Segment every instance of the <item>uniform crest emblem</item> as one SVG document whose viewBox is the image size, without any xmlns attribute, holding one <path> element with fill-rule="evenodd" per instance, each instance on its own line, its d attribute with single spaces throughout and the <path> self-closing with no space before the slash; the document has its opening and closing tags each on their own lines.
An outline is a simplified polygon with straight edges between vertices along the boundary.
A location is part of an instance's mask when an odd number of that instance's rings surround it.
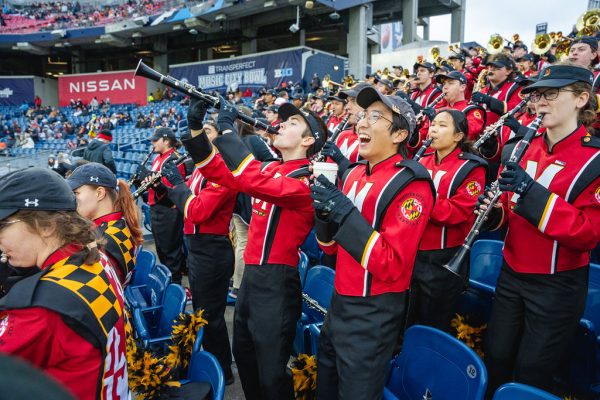
<svg viewBox="0 0 600 400">
<path fill-rule="evenodd" d="M 598 186 L 595 191 L 594 195 L 595 199 L 599 204 L 600 202 L 600 186 Z"/>
<path fill-rule="evenodd" d="M 476 117 L 474 118 L 481 119 L 482 119 L 482 116 L 480 112 L 481 111 L 475 110 L 473 114 Z"/>
<path fill-rule="evenodd" d="M 471 181 L 467 183 L 466 188 L 467 192 L 470 196 L 474 197 L 478 196 L 482 192 L 480 183 L 476 181 Z"/>
<path fill-rule="evenodd" d="M 401 206 L 401 212 L 404 218 L 410 221 L 414 221 L 418 219 L 421 215 L 423 211 L 423 206 L 420 200 L 414 197 L 410 197 L 404 200 Z"/>
<path fill-rule="evenodd" d="M 9 321 L 9 317 L 8 313 L 4 312 L 2 313 L 0 313 L 0 336 L 1 338 L 6 331 L 8 327 Z"/>
</svg>

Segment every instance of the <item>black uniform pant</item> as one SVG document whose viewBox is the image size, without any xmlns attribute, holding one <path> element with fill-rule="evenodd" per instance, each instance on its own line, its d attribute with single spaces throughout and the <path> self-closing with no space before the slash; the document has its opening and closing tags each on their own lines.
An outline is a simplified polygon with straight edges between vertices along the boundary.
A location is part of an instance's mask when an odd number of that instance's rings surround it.
<svg viewBox="0 0 600 400">
<path fill-rule="evenodd" d="M 301 291 L 299 274 L 297 268 L 278 264 L 258 265 L 246 265 L 241 285 L 239 289 L 235 310 L 233 344 L 233 352 L 246 400 L 290 400 L 294 398 L 292 380 L 286 370 L 287 363 L 291 354 L 296 325 L 301 311 Z"/>
<path fill-rule="evenodd" d="M 495 390 L 502 384 L 513 380 L 522 383 L 538 387 L 552 392 L 552 377 L 566 351 L 583 313 L 587 296 L 588 276 L 589 268 L 585 267 L 552 275 L 546 274 L 525 274 L 515 272 L 504 262 L 496 287 L 496 292 L 485 342 L 485 359 L 489 377 L 487 397 L 491 398 Z"/>
<path fill-rule="evenodd" d="M 468 271 L 468 256 L 464 258 L 459 270 L 459 276 L 455 275 L 443 267 L 458 251 L 459 247 L 445 249 L 421 251 L 417 253 L 411 281 L 410 296 L 407 321 L 407 327 L 416 324 L 428 325 L 447 332 L 450 330 L 450 322 L 455 309 L 456 301 L 464 289 Z"/>
<path fill-rule="evenodd" d="M 177 209 L 156 204 L 150 207 L 152 230 L 158 257 L 160 262 L 170 269 L 173 283 L 181 283 L 181 273 L 184 261 L 183 244 L 183 214 Z"/>
<path fill-rule="evenodd" d="M 358 400 L 376 400 L 382 398 L 386 372 L 393 353 L 399 331 L 404 324 L 407 293 L 389 293 L 368 297 L 343 296 L 334 292 L 321 332 L 318 356 L 317 391 L 317 399 L 322 400 L 347 399 Z"/>
<path fill-rule="evenodd" d="M 234 258 L 232 246 L 228 236 L 206 234 L 186 235 L 188 242 L 188 273 L 192 298 L 193 310 L 203 309 L 207 324 L 204 328 L 203 348 L 214 355 L 219 361 L 227 379 L 233 375 L 231 369 L 232 358 L 228 332 L 224 316 L 227 299 L 229 281 L 233 273 L 234 265 Z"/>
</svg>

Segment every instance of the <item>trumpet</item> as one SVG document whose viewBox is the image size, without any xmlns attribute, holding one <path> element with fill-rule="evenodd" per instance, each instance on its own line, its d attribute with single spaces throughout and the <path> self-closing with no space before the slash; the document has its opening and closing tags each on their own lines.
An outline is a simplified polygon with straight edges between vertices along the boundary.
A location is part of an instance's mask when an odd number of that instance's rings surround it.
<svg viewBox="0 0 600 400">
<path fill-rule="evenodd" d="M 537 55 L 541 55 L 544 54 L 550 50 L 552 43 L 552 39 L 550 35 L 546 33 L 541 34 L 537 34 L 531 46 L 532 48 L 532 52 Z"/>
<path fill-rule="evenodd" d="M 440 56 L 440 48 L 437 46 L 433 46 L 429 51 L 429 53 L 432 59 L 435 60 Z"/>
<path fill-rule="evenodd" d="M 498 202 L 503 192 L 499 188 L 499 184 L 497 180 L 491 184 L 491 191 L 493 195 L 485 211 L 479 213 L 472 227 L 459 250 L 448 263 L 442 266 L 455 275 L 459 276 L 459 270 L 461 265 L 477 236 L 478 236 L 483 225 L 489 216 L 492 210 Z M 540 126 L 543 118 L 545 114 L 540 114 L 531 124 L 522 140 L 518 142 L 514 151 L 509 161 L 519 163 L 525 154 L 532 140 Z"/>
<path fill-rule="evenodd" d="M 501 53 L 504 47 L 504 38 L 499 34 L 495 34 L 490 37 L 490 38 L 486 46 L 486 49 L 489 54 L 496 54 Z"/>
<path fill-rule="evenodd" d="M 473 93 L 478 92 L 479 92 L 485 87 L 487 75 L 489 74 L 489 69 L 485 69 L 480 72 L 480 73 L 475 84 L 473 89 Z"/>
<path fill-rule="evenodd" d="M 162 171 L 160 171 L 154 175 L 153 178 L 146 182 L 141 184 L 137 190 L 133 194 L 133 198 L 136 200 L 145 192 L 158 182 L 159 182 L 162 177 Z M 191 158 L 187 155 L 183 155 L 175 160 L 175 165 L 178 166 L 182 164 Z"/>
<path fill-rule="evenodd" d="M 503 115 L 494 123 L 488 126 L 472 147 L 477 150 L 483 145 L 483 143 L 493 136 L 497 135 L 499 129 L 503 126 L 506 119 L 512 117 L 527 104 L 528 98 L 524 98 L 511 110 L 507 113 Z"/>
<path fill-rule="evenodd" d="M 214 107 L 218 107 L 220 101 L 219 97 L 213 96 L 203 92 L 192 85 L 167 75 L 162 74 L 143 63 L 143 60 L 140 60 L 133 76 L 142 76 L 163 84 L 183 93 L 212 105 Z M 269 124 L 263 122 L 241 113 L 238 113 L 237 118 L 250 125 L 266 131 L 270 134 L 278 134 L 277 130 Z"/>
</svg>

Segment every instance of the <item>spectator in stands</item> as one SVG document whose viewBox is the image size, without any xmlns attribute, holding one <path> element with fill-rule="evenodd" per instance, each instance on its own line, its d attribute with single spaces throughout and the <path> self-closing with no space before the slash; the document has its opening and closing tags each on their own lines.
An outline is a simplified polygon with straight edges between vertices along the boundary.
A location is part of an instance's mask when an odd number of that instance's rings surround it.
<svg viewBox="0 0 600 400">
<path fill-rule="evenodd" d="M 74 157 L 82 155 L 85 160 L 102 164 L 109 168 L 116 175 L 117 170 L 110 146 L 112 139 L 112 133 L 108 130 L 103 130 L 98 134 L 96 138 L 92 140 L 86 148 L 80 149 L 73 152 Z"/>
<path fill-rule="evenodd" d="M 34 104 L 36 108 L 36 109 L 40 109 L 42 105 L 42 100 L 37 94 L 34 99 Z"/>
<path fill-rule="evenodd" d="M 91 100 L 89 104 L 91 111 L 96 111 L 99 107 L 99 103 L 96 96 L 94 96 L 92 100 Z"/>
</svg>

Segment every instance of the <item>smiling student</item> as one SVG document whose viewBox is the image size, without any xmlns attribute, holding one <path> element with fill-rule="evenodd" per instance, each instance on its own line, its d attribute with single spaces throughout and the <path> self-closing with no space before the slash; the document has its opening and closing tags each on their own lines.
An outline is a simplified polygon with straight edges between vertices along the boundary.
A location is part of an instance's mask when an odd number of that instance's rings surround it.
<svg viewBox="0 0 600 400">
<path fill-rule="evenodd" d="M 424 155 L 420 161 L 432 177 L 436 189 L 437 199 L 419 246 L 411 282 L 409 317 L 409 324 L 422 324 L 448 331 L 456 300 L 464 289 L 468 273 L 468 257 L 458 271 L 462 280 L 442 266 L 451 259 L 462 244 L 474 220 L 473 209 L 485 185 L 486 163 L 483 159 L 473 154 L 467 136 L 469 130 L 467 118 L 464 113 L 456 110 L 448 109 L 439 112 L 431 124 L 428 135 L 432 141 L 430 147 L 434 151 Z"/>
<path fill-rule="evenodd" d="M 329 255 L 337 254 L 336 265 L 335 289 L 321 333 L 319 347 L 317 386 L 317 398 L 325 400 L 347 398 L 368 400 L 382 398 L 385 374 L 399 333 L 403 327 L 410 279 L 419 242 L 434 204 L 434 189 L 428 173 L 419 162 L 405 159 L 408 136 L 415 126 L 415 116 L 410 105 L 399 97 L 382 95 L 374 87 L 366 87 L 358 93 L 356 101 L 365 111 L 359 114 L 356 128 L 359 140 L 359 153 L 363 160 L 348 170 L 341 182 L 341 191 L 321 174 L 310 188 L 316 215 L 316 234 L 321 248 Z"/>
<path fill-rule="evenodd" d="M 252 195 L 252 218 L 249 226 L 247 247 L 244 254 L 245 266 L 244 276 L 238 294 L 234 321 L 233 352 L 246 399 L 268 399 L 277 400 L 294 398 L 292 381 L 286 370 L 287 363 L 291 354 L 296 324 L 301 312 L 301 290 L 298 270 L 299 248 L 314 225 L 314 217 L 308 182 L 309 158 L 320 150 L 327 137 L 327 130 L 323 122 L 313 112 L 301 110 L 288 103 L 279 106 L 279 115 L 282 121 L 272 144 L 282 154 L 282 160 L 264 163 L 257 161 L 236 133 L 234 122 L 238 114 L 237 109 L 221 99 L 218 122 L 222 134 L 213 141 L 222 157 L 218 157 L 204 131 L 191 130 L 192 138 L 183 141 L 186 148 L 205 177 L 212 182 Z"/>
</svg>

